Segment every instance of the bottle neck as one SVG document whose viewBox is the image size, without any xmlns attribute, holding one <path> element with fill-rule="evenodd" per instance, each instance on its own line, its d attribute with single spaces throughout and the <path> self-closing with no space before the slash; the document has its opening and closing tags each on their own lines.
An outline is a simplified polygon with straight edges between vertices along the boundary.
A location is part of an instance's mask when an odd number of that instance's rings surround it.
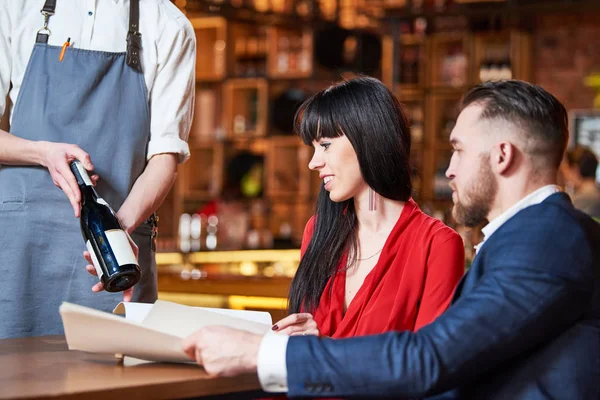
<svg viewBox="0 0 600 400">
<path fill-rule="evenodd" d="M 82 203 L 84 203 L 91 200 L 95 201 L 98 197 L 88 173 L 83 166 L 77 159 L 70 164 L 70 168 L 73 173 L 75 177 L 81 193 L 82 197 Z"/>
<path fill-rule="evenodd" d="M 83 204 L 88 201 L 93 201 L 97 200 L 98 196 L 97 192 L 96 192 L 94 187 L 83 184 L 79 184 L 79 187 L 81 192 L 82 200 L 82 204 Z"/>
</svg>

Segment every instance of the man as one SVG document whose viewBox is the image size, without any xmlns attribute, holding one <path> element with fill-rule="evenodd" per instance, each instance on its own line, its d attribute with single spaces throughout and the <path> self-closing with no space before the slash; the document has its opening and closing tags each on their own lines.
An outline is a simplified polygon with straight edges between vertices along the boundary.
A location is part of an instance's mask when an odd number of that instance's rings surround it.
<svg viewBox="0 0 600 400">
<path fill-rule="evenodd" d="M 207 327 L 183 341 L 183 349 L 211 374 L 226 375 L 257 371 L 264 390 L 287 391 L 289 396 L 343 397 L 348 396 L 411 398 L 443 394 L 444 398 L 517 399 L 597 399 L 600 395 L 600 253 L 600 226 L 572 206 L 568 197 L 555 186 L 557 172 L 567 141 L 567 115 L 563 105 L 541 88 L 518 80 L 480 84 L 464 96 L 461 112 L 450 138 L 454 151 L 447 173 L 453 190 L 453 215 L 459 223 L 475 226 L 487 218 L 490 222 L 483 231 L 485 237 L 470 269 L 457 288 L 452 305 L 437 320 L 415 332 L 399 332 L 341 340 L 321 339 L 314 336 L 288 336 L 272 333 L 264 337 L 221 327 Z"/>
<path fill-rule="evenodd" d="M 574 207 L 589 215 L 600 222 L 600 189 L 597 184 L 596 179 L 596 173 L 598 166 L 598 161 L 594 153 L 588 148 L 581 146 L 576 146 L 575 148 L 567 152 L 566 156 L 567 164 L 563 171 L 567 179 L 567 183 L 575 190 L 572 199 Z"/>
<path fill-rule="evenodd" d="M 0 338 L 63 333 L 58 308 L 63 300 L 109 311 L 119 302 L 121 294 L 104 293 L 94 296 L 89 290 L 97 279 L 82 271 L 84 244 L 78 222 L 81 195 L 68 163 L 74 159 L 80 159 L 87 169 L 97 174 L 98 192 L 115 209 L 120 220 L 139 248 L 139 260 L 142 276 L 133 293 L 134 301 L 153 302 L 157 296 L 153 241 L 153 214 L 165 197 L 175 178 L 177 164 L 189 157 L 187 138 L 192 118 L 195 69 L 195 37 L 192 25 L 169 0 L 107 0 L 87 2 L 76 0 L 0 0 L 0 116 L 11 119 L 10 132 L 0 131 L 0 303 Z M 10 116 L 4 101 L 8 93 L 15 106 Z M 132 298 L 129 290 L 123 295 L 125 300 Z"/>
</svg>

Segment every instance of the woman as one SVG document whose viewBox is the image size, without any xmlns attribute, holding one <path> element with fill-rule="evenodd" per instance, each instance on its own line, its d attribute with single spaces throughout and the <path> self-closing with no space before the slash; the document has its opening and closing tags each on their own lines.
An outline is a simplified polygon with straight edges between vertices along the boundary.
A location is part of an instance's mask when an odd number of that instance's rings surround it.
<svg viewBox="0 0 600 400">
<path fill-rule="evenodd" d="M 302 259 L 290 289 L 289 300 L 290 315 L 273 326 L 273 330 L 290 335 L 322 335 L 338 338 L 374 334 L 392 330 L 416 330 L 434 320 L 449 305 L 455 287 L 464 272 L 464 246 L 459 235 L 441 222 L 423 213 L 411 198 L 410 132 L 407 120 L 397 99 L 381 82 L 373 78 L 361 77 L 334 85 L 320 92 L 305 102 L 296 113 L 295 126 L 304 142 L 315 149 L 308 168 L 318 171 L 323 182 L 317 201 L 316 214 L 307 223 L 302 242 Z"/>
</svg>

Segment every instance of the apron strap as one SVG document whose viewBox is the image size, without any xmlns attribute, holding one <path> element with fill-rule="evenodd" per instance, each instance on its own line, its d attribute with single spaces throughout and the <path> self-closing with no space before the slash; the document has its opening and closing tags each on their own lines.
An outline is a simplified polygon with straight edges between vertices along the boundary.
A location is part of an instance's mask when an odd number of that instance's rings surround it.
<svg viewBox="0 0 600 400">
<path fill-rule="evenodd" d="M 129 29 L 127 37 L 127 43 L 126 64 L 138 72 L 142 72 L 140 57 L 140 52 L 142 48 L 141 39 L 141 35 L 139 31 L 139 0 L 130 0 Z"/>
<path fill-rule="evenodd" d="M 44 5 L 41 11 L 42 14 L 47 13 L 50 15 L 53 15 L 55 11 L 56 5 L 56 0 L 46 0 Z"/>
<path fill-rule="evenodd" d="M 140 52 L 142 48 L 141 39 L 141 35 L 139 31 L 139 0 L 130 0 L 129 27 L 127 38 L 126 64 L 138 72 L 142 72 L 140 57 Z M 37 32 L 36 43 L 47 43 L 49 35 L 51 35 L 51 31 L 48 28 L 48 21 L 50 16 L 54 15 L 56 6 L 56 0 L 45 0 L 45 3 L 40 13 L 44 16 L 44 26 Z"/>
<path fill-rule="evenodd" d="M 36 38 L 36 43 L 48 43 L 48 38 L 51 32 L 48 28 L 48 23 L 50 16 L 54 15 L 56 6 L 56 0 L 46 0 L 44 6 L 40 12 L 44 17 L 44 26 L 38 30 Z"/>
</svg>

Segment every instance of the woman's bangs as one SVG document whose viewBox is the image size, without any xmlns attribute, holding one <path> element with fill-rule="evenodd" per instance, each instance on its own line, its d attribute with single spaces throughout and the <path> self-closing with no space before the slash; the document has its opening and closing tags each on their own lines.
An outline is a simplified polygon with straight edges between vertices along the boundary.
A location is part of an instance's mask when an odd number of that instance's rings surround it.
<svg viewBox="0 0 600 400">
<path fill-rule="evenodd" d="M 298 111 L 296 115 L 296 126 L 299 134 L 306 145 L 312 146 L 313 142 L 325 138 L 333 138 L 342 136 L 343 134 L 339 128 L 335 123 L 332 114 L 331 102 L 327 101 L 322 91 L 312 99 L 303 104 Z"/>
</svg>

